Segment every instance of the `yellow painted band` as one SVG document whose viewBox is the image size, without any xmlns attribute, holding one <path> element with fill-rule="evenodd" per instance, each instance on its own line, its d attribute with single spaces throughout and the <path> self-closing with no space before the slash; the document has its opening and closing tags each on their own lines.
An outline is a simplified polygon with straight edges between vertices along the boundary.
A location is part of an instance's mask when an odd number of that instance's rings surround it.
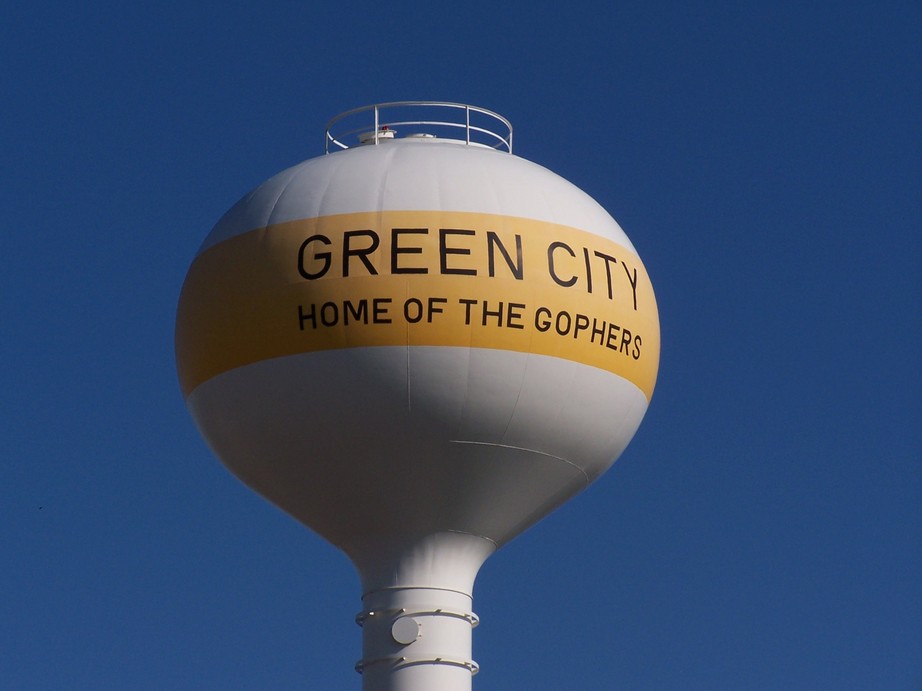
<svg viewBox="0 0 922 691">
<path fill-rule="evenodd" d="M 229 370 L 271 358 L 325 350 L 372 346 L 450 346 L 498 349 L 554 356 L 607 370 L 634 383 L 650 398 L 655 384 L 661 343 L 654 292 L 640 259 L 628 249 L 608 239 L 575 228 L 523 218 L 463 212 L 389 211 L 335 215 L 283 223 L 234 236 L 200 253 L 190 269 L 181 295 L 177 319 L 176 346 L 180 382 L 185 396 L 206 380 Z"/>
</svg>

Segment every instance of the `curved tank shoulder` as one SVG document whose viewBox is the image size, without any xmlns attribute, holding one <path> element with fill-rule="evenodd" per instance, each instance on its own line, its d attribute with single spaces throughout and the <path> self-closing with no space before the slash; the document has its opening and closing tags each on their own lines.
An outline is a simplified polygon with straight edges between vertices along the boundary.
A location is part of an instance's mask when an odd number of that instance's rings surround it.
<svg viewBox="0 0 922 691">
<path fill-rule="evenodd" d="M 544 167 L 520 157 L 484 147 L 449 140 L 407 138 L 358 147 L 312 158 L 279 173 L 249 192 L 221 218 L 204 242 L 199 252 L 239 234 L 285 222 L 356 212 L 433 210 L 482 213 L 531 219 L 572 227 L 605 237 L 637 253 L 619 224 L 593 198 L 568 181 Z"/>
</svg>

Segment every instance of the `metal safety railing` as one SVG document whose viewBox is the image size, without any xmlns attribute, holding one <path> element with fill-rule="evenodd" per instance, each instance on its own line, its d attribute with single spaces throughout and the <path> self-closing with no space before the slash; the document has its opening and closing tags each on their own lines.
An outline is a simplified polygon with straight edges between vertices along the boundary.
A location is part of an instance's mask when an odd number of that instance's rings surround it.
<svg viewBox="0 0 922 691">
<path fill-rule="evenodd" d="M 376 144 L 397 138 L 399 128 L 416 127 L 425 129 L 406 133 L 408 137 L 428 138 L 439 137 L 492 148 L 512 153 L 512 125 L 507 119 L 496 113 L 483 108 L 460 103 L 424 101 L 400 101 L 365 106 L 344 112 L 331 119 L 326 125 L 324 151 L 347 149 L 356 144 Z M 456 117 L 437 117 L 447 112 Z M 435 115 L 431 118 L 425 116 L 434 111 Z M 400 110 L 399 114 L 391 115 L 394 110 Z"/>
</svg>

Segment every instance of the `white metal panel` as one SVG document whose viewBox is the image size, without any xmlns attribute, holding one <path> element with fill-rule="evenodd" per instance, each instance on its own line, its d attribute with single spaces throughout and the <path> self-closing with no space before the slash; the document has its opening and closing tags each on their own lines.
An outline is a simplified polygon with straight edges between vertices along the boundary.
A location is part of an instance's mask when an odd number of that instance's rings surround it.
<svg viewBox="0 0 922 691">
<path fill-rule="evenodd" d="M 435 210 L 485 213 L 535 219 L 574 227 L 609 238 L 636 253 L 630 241 L 615 220 L 591 197 L 553 172 L 517 156 L 456 142 L 410 139 L 354 148 L 308 160 L 273 177 L 240 200 L 218 223 L 202 245 L 201 251 L 235 235 L 276 223 L 328 215 L 378 210 Z"/>
<path fill-rule="evenodd" d="M 633 384 L 610 373 L 555 358 L 487 349 L 375 347 L 313 353 L 269 360 L 226 372 L 200 385 L 188 399 L 189 407 L 218 456 L 249 485 L 355 557 L 369 541 L 400 538 L 411 542 L 430 532 L 449 530 L 485 536 L 497 544 L 507 541 L 578 491 L 611 464 L 633 435 L 647 406 L 645 395 Z"/>
</svg>

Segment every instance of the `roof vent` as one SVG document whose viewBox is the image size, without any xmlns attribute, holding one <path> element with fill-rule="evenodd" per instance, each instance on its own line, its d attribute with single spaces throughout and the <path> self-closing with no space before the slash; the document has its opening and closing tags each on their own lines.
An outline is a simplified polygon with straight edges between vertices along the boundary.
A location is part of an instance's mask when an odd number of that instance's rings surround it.
<svg viewBox="0 0 922 691">
<path fill-rule="evenodd" d="M 365 132 L 359 135 L 359 140 L 361 144 L 376 144 L 380 140 L 385 140 L 394 139 L 396 135 L 396 131 L 385 125 L 376 130 Z"/>
</svg>

